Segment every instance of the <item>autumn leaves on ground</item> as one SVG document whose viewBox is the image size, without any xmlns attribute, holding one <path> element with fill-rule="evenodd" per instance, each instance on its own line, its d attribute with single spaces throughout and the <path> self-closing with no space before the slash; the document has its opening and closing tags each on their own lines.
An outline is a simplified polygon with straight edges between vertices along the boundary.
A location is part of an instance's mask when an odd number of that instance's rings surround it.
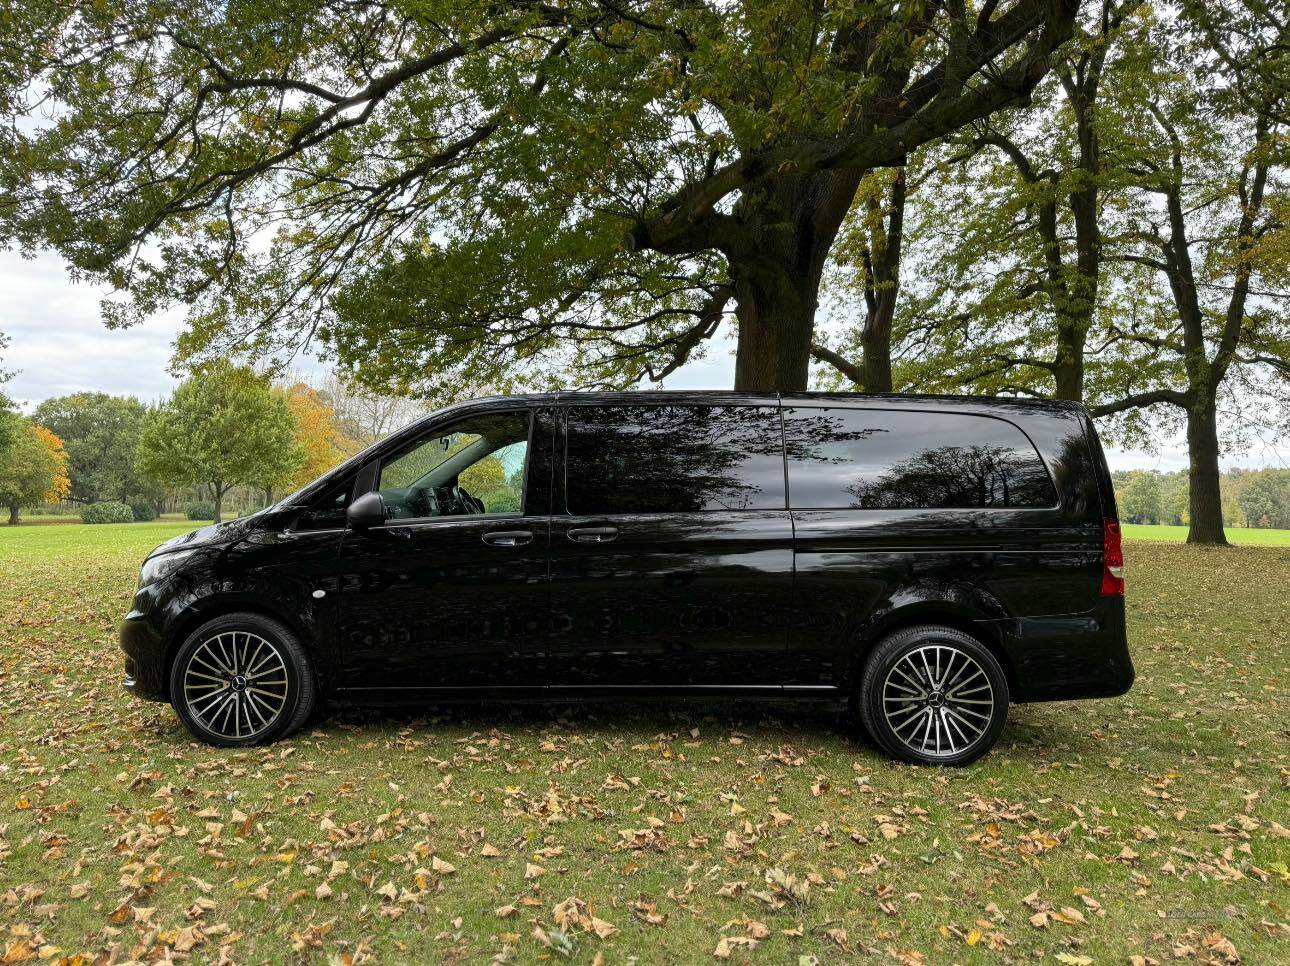
<svg viewBox="0 0 1290 966">
<path fill-rule="evenodd" d="M 220 752 L 190 742 L 168 707 L 135 702 L 122 692 L 114 632 L 143 554 L 182 524 L 28 528 L 0 532 L 0 960 L 334 961 L 809 962 L 868 957 L 899 962 L 1271 962 L 1290 958 L 1290 550 L 1272 547 L 1207 550 L 1147 542 L 1129 544 L 1131 637 L 1139 679 L 1121 700 L 1015 707 L 1000 747 L 980 763 L 958 772 L 896 766 L 859 742 L 838 715 L 790 706 L 644 704 L 625 707 L 473 708 L 422 715 L 349 714 L 322 719 L 291 742 L 249 752 Z"/>
</svg>

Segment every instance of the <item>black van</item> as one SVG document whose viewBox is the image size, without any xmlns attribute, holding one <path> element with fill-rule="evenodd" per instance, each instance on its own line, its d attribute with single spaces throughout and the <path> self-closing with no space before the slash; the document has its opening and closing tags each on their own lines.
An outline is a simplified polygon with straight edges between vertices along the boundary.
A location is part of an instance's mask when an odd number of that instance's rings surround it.
<svg viewBox="0 0 1290 966">
<path fill-rule="evenodd" d="M 148 556 L 121 636 L 128 690 L 152 700 L 170 701 L 193 736 L 221 747 L 260 744 L 293 733 L 323 698 L 348 702 L 639 695 L 756 696 L 849 702 L 875 740 L 893 756 L 915 763 L 964 764 L 988 751 L 1003 728 L 1009 703 L 1120 695 L 1134 680 L 1125 632 L 1123 562 L 1111 481 L 1091 419 L 1077 404 L 983 398 L 693 392 L 643 392 L 501 396 L 454 405 L 396 433 L 265 511 L 170 540 Z"/>
</svg>

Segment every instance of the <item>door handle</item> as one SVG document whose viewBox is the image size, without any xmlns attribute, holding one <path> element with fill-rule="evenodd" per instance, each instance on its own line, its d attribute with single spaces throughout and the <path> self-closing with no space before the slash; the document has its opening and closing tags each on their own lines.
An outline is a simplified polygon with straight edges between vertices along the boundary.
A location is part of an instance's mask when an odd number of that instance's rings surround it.
<svg viewBox="0 0 1290 966">
<path fill-rule="evenodd" d="M 533 536 L 532 531 L 522 530 L 515 531 L 495 531 L 487 532 L 482 535 L 483 542 L 492 546 L 509 547 L 523 546 L 532 542 Z"/>
<path fill-rule="evenodd" d="M 573 528 L 567 531 L 568 538 L 574 542 L 591 543 L 603 543 L 613 541 L 618 535 L 618 528 L 610 526 L 597 527 Z"/>
</svg>

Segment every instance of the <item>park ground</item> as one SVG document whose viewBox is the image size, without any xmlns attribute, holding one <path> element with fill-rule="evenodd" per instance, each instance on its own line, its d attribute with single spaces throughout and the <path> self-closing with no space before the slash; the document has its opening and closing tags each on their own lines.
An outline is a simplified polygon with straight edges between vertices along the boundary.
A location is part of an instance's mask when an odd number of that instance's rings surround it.
<svg viewBox="0 0 1290 966">
<path fill-rule="evenodd" d="M 840 715 L 788 706 L 649 704 L 607 707 L 472 708 L 421 715 L 349 714 L 324 718 L 289 742 L 251 751 L 221 752 L 191 742 L 168 707 L 136 702 L 120 690 L 114 625 L 127 607 L 140 561 L 150 547 L 191 523 L 0 528 L 0 963 L 44 959 L 332 962 L 379 961 L 827 962 L 866 957 L 895 962 L 1290 962 L 1290 547 L 1204 549 L 1145 539 L 1128 543 L 1130 636 L 1139 679 L 1130 694 L 1114 700 L 1015 707 L 998 749 L 966 770 L 917 769 L 892 763 L 861 743 Z"/>
</svg>

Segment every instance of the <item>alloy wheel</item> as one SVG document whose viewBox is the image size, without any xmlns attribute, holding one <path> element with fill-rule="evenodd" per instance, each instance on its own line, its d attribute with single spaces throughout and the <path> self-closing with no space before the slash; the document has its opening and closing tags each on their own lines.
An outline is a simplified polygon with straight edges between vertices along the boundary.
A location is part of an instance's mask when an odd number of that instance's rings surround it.
<svg viewBox="0 0 1290 966">
<path fill-rule="evenodd" d="M 248 739 L 262 733 L 277 721 L 288 702 L 289 680 L 284 657 L 271 641 L 254 633 L 243 631 L 224 631 L 204 641 L 191 654 L 183 675 L 184 700 L 188 711 L 198 724 L 212 733 L 228 739 Z"/>
<path fill-rule="evenodd" d="M 989 729 L 995 710 L 995 697 L 988 673 L 974 657 L 953 645 L 932 643 L 913 648 L 896 661 L 887 674 L 882 687 L 883 715 L 896 738 L 915 753 L 935 759 L 956 757 L 979 743 Z"/>
</svg>

